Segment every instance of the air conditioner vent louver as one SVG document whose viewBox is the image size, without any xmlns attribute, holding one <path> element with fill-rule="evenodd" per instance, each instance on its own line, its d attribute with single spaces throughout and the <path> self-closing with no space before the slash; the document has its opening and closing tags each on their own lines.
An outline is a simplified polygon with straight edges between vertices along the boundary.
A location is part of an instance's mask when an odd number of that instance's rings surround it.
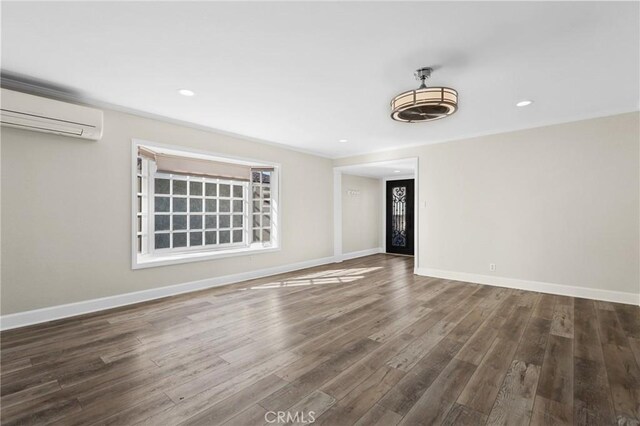
<svg viewBox="0 0 640 426">
<path fill-rule="evenodd" d="M 92 140 L 98 140 L 102 137 L 103 115 L 102 111 L 92 108 L 49 99 L 4 89 L 2 89 L 1 96 L 0 123 L 4 126 L 74 137 Z"/>
</svg>

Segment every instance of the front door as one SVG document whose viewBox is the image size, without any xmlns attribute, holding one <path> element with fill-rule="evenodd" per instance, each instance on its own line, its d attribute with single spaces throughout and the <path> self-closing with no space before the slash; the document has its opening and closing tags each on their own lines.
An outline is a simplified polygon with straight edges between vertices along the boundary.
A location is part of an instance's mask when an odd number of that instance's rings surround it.
<svg viewBox="0 0 640 426">
<path fill-rule="evenodd" d="M 401 180 L 387 181 L 386 192 L 386 252 L 391 253 L 409 255 L 414 255 L 414 179 Z"/>
</svg>

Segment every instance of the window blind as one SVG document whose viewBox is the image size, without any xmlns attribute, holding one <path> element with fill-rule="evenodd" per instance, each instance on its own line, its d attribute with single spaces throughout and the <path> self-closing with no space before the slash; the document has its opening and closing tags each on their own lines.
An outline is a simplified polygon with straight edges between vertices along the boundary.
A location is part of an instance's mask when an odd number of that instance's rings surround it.
<svg viewBox="0 0 640 426">
<path fill-rule="evenodd" d="M 159 153 L 153 151 L 147 148 L 139 147 L 139 154 L 155 161 L 158 172 L 196 176 L 244 181 L 249 181 L 251 174 L 251 167 L 246 165 L 195 158 Z"/>
</svg>

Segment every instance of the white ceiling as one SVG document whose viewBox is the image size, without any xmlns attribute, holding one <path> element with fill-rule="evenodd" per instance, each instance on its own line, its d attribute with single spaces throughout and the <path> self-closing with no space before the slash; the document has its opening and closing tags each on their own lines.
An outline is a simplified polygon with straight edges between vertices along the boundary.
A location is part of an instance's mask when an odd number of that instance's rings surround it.
<svg viewBox="0 0 640 426">
<path fill-rule="evenodd" d="M 500 132 L 639 109 L 640 3 L 636 2 L 347 2 L 216 3 L 198 2 L 2 2 L 2 70 L 77 89 L 89 98 L 335 157 Z M 396 123 L 389 118 L 389 101 L 395 94 L 418 86 L 412 72 L 421 66 L 435 66 L 431 85 L 447 85 L 460 91 L 460 109 L 454 116 L 438 122 L 415 124 Z M 515 102 L 530 98 L 536 102 L 527 108 L 515 108 Z M 181 87 L 197 92 L 191 99 L 176 94 Z"/>
<path fill-rule="evenodd" d="M 380 178 L 406 177 L 410 177 L 414 176 L 415 170 L 415 160 L 411 159 L 403 159 L 399 160 L 392 160 L 383 162 L 353 165 L 341 167 L 340 170 L 342 173 L 359 176 L 382 179 Z"/>
</svg>

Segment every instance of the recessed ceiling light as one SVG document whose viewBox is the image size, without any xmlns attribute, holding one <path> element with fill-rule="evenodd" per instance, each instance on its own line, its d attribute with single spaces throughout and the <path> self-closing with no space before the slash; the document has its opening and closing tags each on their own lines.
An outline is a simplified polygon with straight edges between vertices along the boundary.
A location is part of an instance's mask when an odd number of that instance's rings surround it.
<svg viewBox="0 0 640 426">
<path fill-rule="evenodd" d="M 519 102 L 515 105 L 518 107 L 522 107 L 530 105 L 534 102 L 530 100 L 524 100 Z"/>
<path fill-rule="evenodd" d="M 340 139 L 339 142 L 341 143 L 345 143 L 349 141 L 346 139 Z"/>
<path fill-rule="evenodd" d="M 178 90 L 178 93 L 184 96 L 188 96 L 190 97 L 195 95 L 196 94 L 192 91 L 187 89 L 182 89 Z"/>
<path fill-rule="evenodd" d="M 400 173 L 400 170 L 394 170 L 394 173 Z"/>
</svg>

